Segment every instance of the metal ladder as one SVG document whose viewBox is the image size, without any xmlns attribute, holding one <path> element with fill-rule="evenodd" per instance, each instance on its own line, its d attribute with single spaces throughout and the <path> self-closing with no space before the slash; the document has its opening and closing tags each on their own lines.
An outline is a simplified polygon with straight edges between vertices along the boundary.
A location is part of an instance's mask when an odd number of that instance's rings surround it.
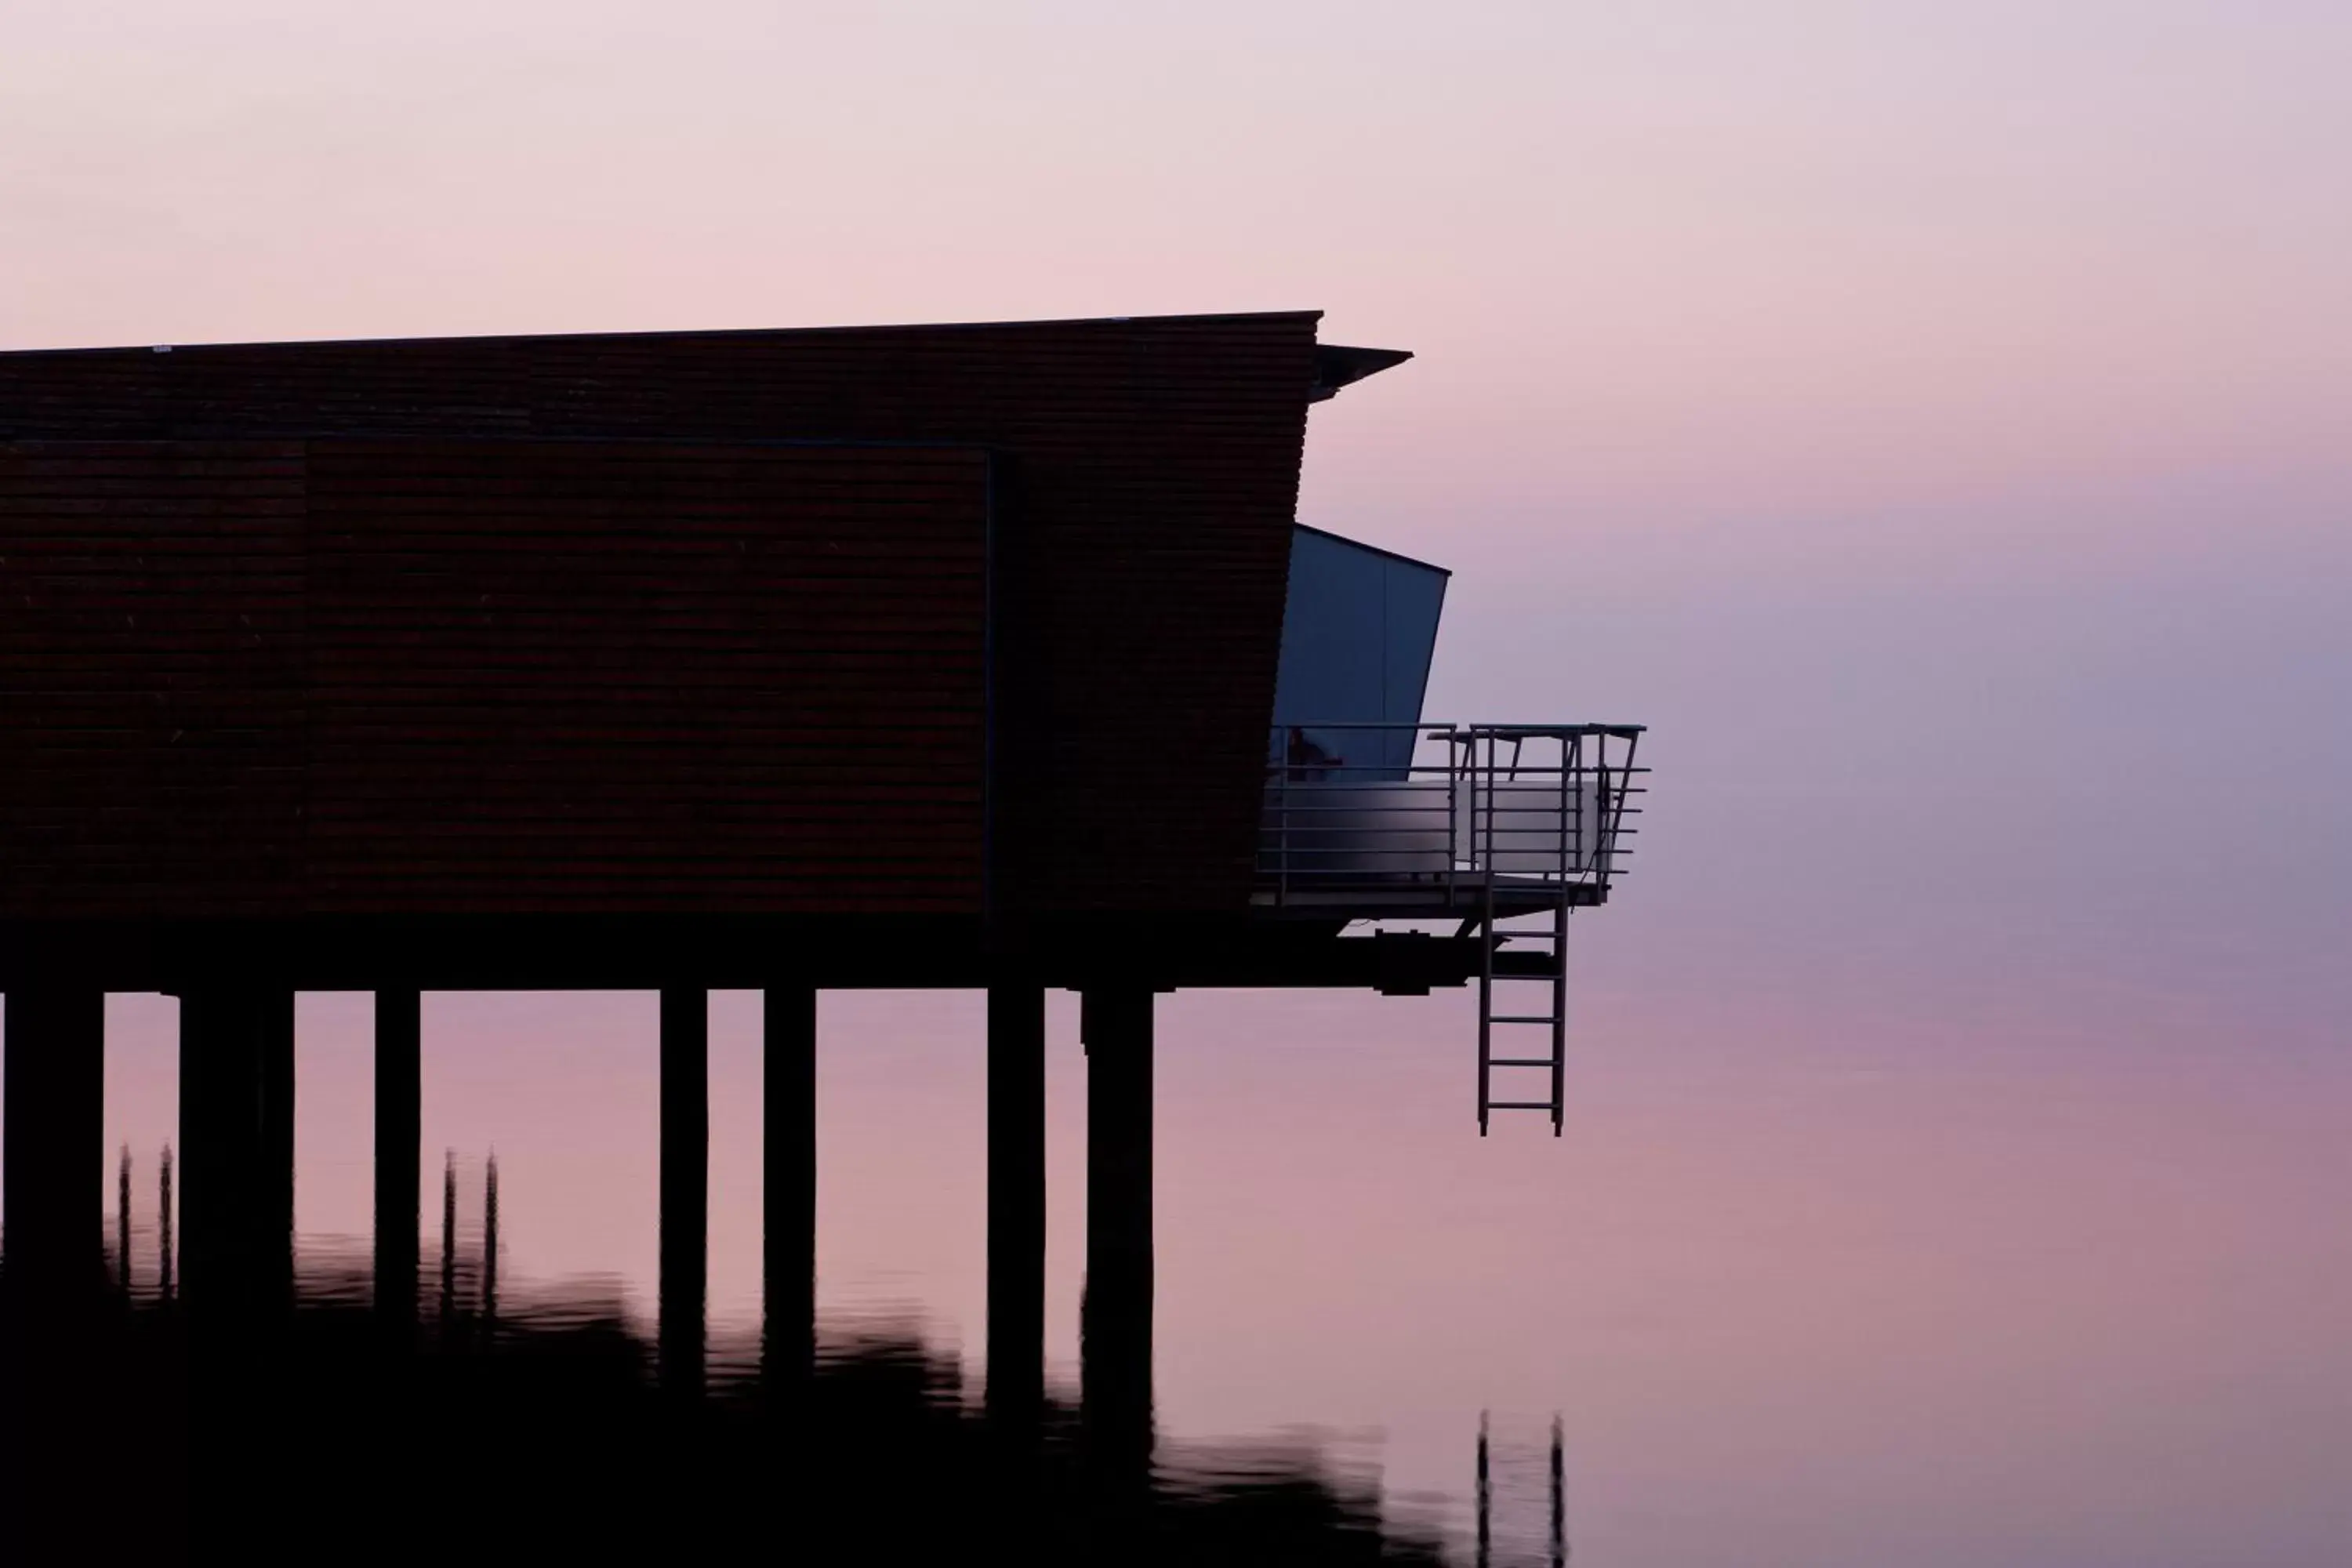
<svg viewBox="0 0 2352 1568">
<path fill-rule="evenodd" d="M 1537 915 L 1511 917 L 1543 921 L 1535 929 L 1507 930 L 1497 921 L 1490 880 L 1486 892 L 1479 994 L 1478 1119 L 1480 1136 L 1487 1135 L 1491 1113 L 1499 1110 L 1548 1110 L 1555 1138 L 1563 1134 L 1566 1024 L 1566 950 L 1570 889 L 1562 884 L 1557 900 Z M 1515 1078 L 1537 1068 L 1549 1070 L 1547 1099 L 1496 1098 L 1496 1069 L 1504 1069 Z M 1498 1026 L 1515 1030 L 1542 1027 L 1549 1031 L 1548 1055 L 1496 1054 L 1495 1035 Z M 1505 942 L 1535 942 L 1540 947 L 1502 951 Z M 1510 1011 L 1497 1011 L 1498 994 L 1509 1001 Z M 1532 995 L 1538 984 L 1547 989 Z"/>
<path fill-rule="evenodd" d="M 1472 731 L 1457 743 L 1451 790 L 1457 804 L 1467 790 L 1469 868 L 1480 900 L 1461 929 L 1482 931 L 1478 1040 L 1478 1124 L 1483 1138 L 1497 1110 L 1548 1110 L 1556 1139 L 1564 1129 L 1568 932 L 1570 913 L 1579 902 L 1599 903 L 1605 894 L 1632 785 L 1635 729 L 1587 726 L 1550 731 L 1498 728 Z M 1529 827 L 1524 794 L 1507 808 L 1499 801 L 1523 778 L 1556 780 L 1557 819 L 1547 826 Z M 1525 1031 L 1540 1026 L 1549 1034 L 1546 1055 L 1514 1047 L 1497 1054 L 1496 1029 Z M 1518 1084 L 1536 1068 L 1548 1071 L 1547 1093 L 1540 1100 L 1517 1090 L 1498 1097 L 1495 1086 L 1498 1068 Z M 1539 735 L 1558 742 L 1558 762 L 1524 760 L 1524 743 Z M 1496 889 L 1507 858 L 1514 898 L 1504 914 Z M 1622 758 L 1612 762 L 1608 745 L 1612 736 L 1625 741 Z M 1544 860 L 1528 866 L 1528 838 L 1534 837 Z M 1550 896 L 1538 904 L 1527 896 L 1548 885 Z"/>
</svg>

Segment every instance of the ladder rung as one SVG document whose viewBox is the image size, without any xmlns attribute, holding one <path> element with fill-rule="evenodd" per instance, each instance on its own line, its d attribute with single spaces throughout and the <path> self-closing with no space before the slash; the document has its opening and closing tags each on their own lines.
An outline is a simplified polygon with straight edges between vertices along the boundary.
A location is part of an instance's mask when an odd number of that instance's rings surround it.
<svg viewBox="0 0 2352 1568">
<path fill-rule="evenodd" d="M 1525 1110 L 1552 1111 L 1557 1109 L 1552 1102 L 1509 1102 L 1489 1101 L 1487 1107 L 1489 1110 Z"/>
<path fill-rule="evenodd" d="M 1550 1068 L 1560 1065 L 1552 1058 L 1489 1058 L 1488 1065 L 1492 1067 L 1531 1067 Z"/>
<path fill-rule="evenodd" d="M 1490 1016 L 1487 1021 L 1496 1024 L 1550 1025 L 1559 1021 L 1554 1016 L 1516 1016 L 1496 1015 Z"/>
</svg>

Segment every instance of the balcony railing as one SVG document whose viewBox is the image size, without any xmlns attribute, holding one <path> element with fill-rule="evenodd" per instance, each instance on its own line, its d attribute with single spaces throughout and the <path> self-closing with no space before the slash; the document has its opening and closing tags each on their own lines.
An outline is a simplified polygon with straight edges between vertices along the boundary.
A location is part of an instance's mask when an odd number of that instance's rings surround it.
<svg viewBox="0 0 2352 1568">
<path fill-rule="evenodd" d="M 1465 725 L 1330 723 L 1278 727 L 1270 745 L 1257 865 L 1260 905 L 1303 912 L 1358 916 L 1509 912 L 1548 906 L 1599 904 L 1630 855 L 1647 769 L 1634 765 L 1642 725 Z"/>
</svg>

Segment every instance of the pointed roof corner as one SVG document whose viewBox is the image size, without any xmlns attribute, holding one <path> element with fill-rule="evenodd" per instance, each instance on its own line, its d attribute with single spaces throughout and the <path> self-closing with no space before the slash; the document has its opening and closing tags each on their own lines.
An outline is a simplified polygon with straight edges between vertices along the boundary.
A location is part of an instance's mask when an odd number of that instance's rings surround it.
<svg viewBox="0 0 2352 1568">
<path fill-rule="evenodd" d="M 1325 344 L 1318 344 L 1315 353 L 1316 380 L 1309 395 L 1309 402 L 1324 401 L 1335 395 L 1341 388 L 1401 363 L 1413 357 L 1410 351 Z"/>
</svg>

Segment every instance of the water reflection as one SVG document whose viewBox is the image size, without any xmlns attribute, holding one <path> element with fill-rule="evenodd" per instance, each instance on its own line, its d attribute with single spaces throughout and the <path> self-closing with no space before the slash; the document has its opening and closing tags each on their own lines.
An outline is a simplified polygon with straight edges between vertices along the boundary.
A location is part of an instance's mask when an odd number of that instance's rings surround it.
<svg viewBox="0 0 2352 1568">
<path fill-rule="evenodd" d="M 796 1377 L 762 1365 L 756 1331 L 713 1334 L 703 1387 L 685 1399 L 662 1376 L 668 1338 L 631 1321 L 618 1281 L 551 1285 L 501 1278 L 495 1162 L 446 1163 L 437 1287 L 413 1315 L 374 1295 L 372 1244 L 305 1237 L 289 1311 L 243 1299 L 234 1318 L 165 1289 L 168 1241 L 160 1225 L 136 1222 L 110 1229 L 110 1289 L 68 1319 L 34 1312 L 8 1291 L 5 1515 L 16 1561 L 51 1561 L 61 1552 L 152 1561 L 290 1554 L 610 1560 L 626 1553 L 735 1551 L 757 1542 L 824 1560 L 1180 1563 L 1433 1563 L 1443 1560 L 1434 1531 L 1382 1521 L 1378 1475 L 1332 1460 L 1312 1441 L 1163 1449 L 1094 1434 L 1075 1399 L 1050 1390 L 1013 1419 L 971 1398 L 961 1363 L 907 1324 L 821 1322 L 814 1364 Z"/>
<path fill-rule="evenodd" d="M 1586 994 L 1594 1020 L 1569 1140 L 1465 1139 L 1458 1109 L 1464 998 L 1347 999 L 1207 994 L 1162 999 L 1151 1451 L 1157 1486 L 1206 1469 L 1198 1437 L 1243 1471 L 1293 1464 L 1301 1450 L 1264 1436 L 1312 1422 L 1307 1454 L 1370 1509 L 1375 1456 L 1387 1536 L 1444 1538 L 1458 1563 L 1474 1563 L 1477 1413 L 1494 1407 L 1490 1546 L 1496 1565 L 1548 1561 L 1549 1412 L 1563 1412 L 1570 1561 L 1630 1565 L 2090 1563 L 2335 1568 L 2352 1560 L 2352 1386 L 2336 1347 L 2352 1308 L 2352 1250 L 2337 1217 L 2352 1172 L 2342 1131 L 2352 1056 L 2181 1024 L 2171 1033 L 1959 1019 L 1914 1020 L 1702 987 L 1675 996 Z M 535 1329 L 615 1331 L 650 1358 L 658 1290 L 653 999 L 435 996 L 416 1194 L 402 1201 L 417 1260 L 419 1358 L 507 1354 Z M 814 1227 L 827 1352 L 919 1321 L 927 1351 L 965 1379 L 941 1397 L 980 1405 L 988 1311 L 984 1028 L 978 995 L 827 996 L 823 1224 Z M 714 1005 L 708 1373 L 718 1401 L 750 1399 L 761 1374 L 763 1251 L 793 1215 L 771 1342 L 807 1360 L 811 1250 L 806 1166 L 793 1205 L 763 1200 L 760 997 L 726 993 Z M 364 1258 L 320 1237 L 366 1234 L 376 1208 L 367 998 L 306 994 L 298 1150 L 302 1297 L 366 1290 Z M 110 997 L 105 1152 L 84 1167 L 111 1212 L 83 1233 L 119 1256 L 119 1147 L 132 1146 L 131 1298 L 162 1297 L 163 1143 L 181 1200 L 174 1005 L 153 998 Z M 1081 1385 L 1087 1076 L 1074 998 L 1053 996 L 1046 1066 L 1051 1184 L 1043 1371 L 1067 1395 Z M 499 1154 L 499 1243 L 488 1351 L 473 1351 L 487 1183 L 490 1148 Z M 72 1472 L 79 1499 L 131 1449 L 185 1457 L 187 1433 L 131 1426 Z M 145 1529 L 144 1460 L 79 1510 L 83 1529 Z M 450 1316 L 438 1318 L 445 1147 L 458 1147 Z M 1075 1469 L 1074 1397 L 1045 1419 Z"/>
</svg>

